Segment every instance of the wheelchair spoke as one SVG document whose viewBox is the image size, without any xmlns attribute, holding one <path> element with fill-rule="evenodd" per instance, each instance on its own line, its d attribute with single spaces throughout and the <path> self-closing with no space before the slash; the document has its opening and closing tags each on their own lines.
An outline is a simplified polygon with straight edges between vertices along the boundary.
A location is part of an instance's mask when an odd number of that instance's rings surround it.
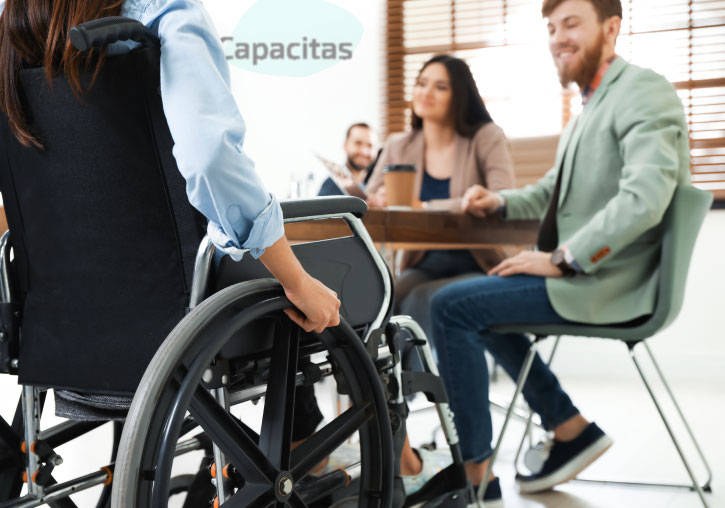
<svg viewBox="0 0 725 508">
<path fill-rule="evenodd" d="M 264 411 L 259 443 L 260 448 L 268 458 L 273 466 L 281 470 L 289 470 L 290 453 L 294 408 L 300 329 L 286 319 L 280 324 L 280 333 L 275 337 L 265 401 Z"/>
<path fill-rule="evenodd" d="M 341 445 L 345 440 L 362 426 L 371 416 L 371 407 L 369 403 L 360 407 L 353 406 L 309 438 L 292 452 L 292 475 L 296 482 L 307 475 L 309 471 Z"/>
<path fill-rule="evenodd" d="M 230 508 L 243 508 L 260 506 L 261 507 L 266 507 L 275 500 L 274 492 L 269 484 L 263 484 L 247 483 L 243 488 L 239 490 L 230 498 L 223 503 L 221 507 Z"/>
<path fill-rule="evenodd" d="M 297 493 L 293 493 L 290 497 L 287 503 L 290 506 L 298 508 L 307 508 L 307 506 Z"/>
<path fill-rule="evenodd" d="M 298 508 L 308 508 L 305 503 L 296 492 L 293 492 L 285 502 L 278 501 L 272 489 L 269 485 L 253 484 L 246 484 L 245 487 L 239 490 L 229 499 L 222 504 L 222 507 L 233 508 L 270 507 L 269 506 L 281 507 L 290 506 Z"/>
<path fill-rule="evenodd" d="M 190 413 L 209 436 L 222 450 L 243 477 L 250 482 L 265 484 L 271 483 L 277 475 L 277 470 L 273 467 L 254 441 L 245 431 L 236 419 L 224 410 L 204 388 L 200 387 L 196 391 L 189 408 Z"/>
</svg>

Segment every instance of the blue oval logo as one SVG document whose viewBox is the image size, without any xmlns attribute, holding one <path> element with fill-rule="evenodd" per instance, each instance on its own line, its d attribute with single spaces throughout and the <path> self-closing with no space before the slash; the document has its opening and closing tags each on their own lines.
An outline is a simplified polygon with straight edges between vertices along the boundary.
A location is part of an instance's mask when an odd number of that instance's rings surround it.
<svg viewBox="0 0 725 508">
<path fill-rule="evenodd" d="M 233 32 L 233 36 L 222 37 L 226 58 L 234 65 L 246 70 L 270 75 L 304 77 L 321 71 L 343 61 L 350 60 L 362 36 L 363 27 L 360 21 L 347 10 L 323 0 L 258 0 L 242 17 Z"/>
</svg>

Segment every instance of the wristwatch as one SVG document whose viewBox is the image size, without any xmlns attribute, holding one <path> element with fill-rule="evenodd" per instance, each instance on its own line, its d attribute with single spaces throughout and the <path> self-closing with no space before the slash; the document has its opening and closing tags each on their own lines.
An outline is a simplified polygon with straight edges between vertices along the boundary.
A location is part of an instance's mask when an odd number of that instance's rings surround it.
<svg viewBox="0 0 725 508">
<path fill-rule="evenodd" d="M 564 277 L 571 277 L 575 275 L 575 270 L 567 263 L 563 249 L 558 248 L 552 252 L 550 260 L 553 265 L 557 266 L 561 270 Z"/>
</svg>

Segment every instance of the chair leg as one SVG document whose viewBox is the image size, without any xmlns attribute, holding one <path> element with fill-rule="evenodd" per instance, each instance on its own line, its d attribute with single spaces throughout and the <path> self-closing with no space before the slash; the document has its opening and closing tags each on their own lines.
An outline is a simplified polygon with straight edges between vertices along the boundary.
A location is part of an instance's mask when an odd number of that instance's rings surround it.
<svg viewBox="0 0 725 508">
<path fill-rule="evenodd" d="M 532 342 L 520 370 L 515 390 L 501 429 L 499 435 L 496 445 L 490 459 L 477 493 L 477 498 L 480 503 L 483 499 L 483 496 L 487 487 L 489 476 L 501 446 L 507 427 L 512 415 L 517 400 L 522 391 L 527 379 L 537 351 L 538 342 L 544 338 L 537 335 Z"/>
<path fill-rule="evenodd" d="M 499 367 L 498 363 L 494 358 L 493 360 L 491 369 L 490 380 L 493 383 L 497 382 L 499 377 L 498 375 Z"/>
<path fill-rule="evenodd" d="M 527 423 L 529 420 L 529 413 L 531 413 L 523 408 L 515 409 L 512 414 L 512 418 L 516 419 L 523 423 Z M 496 410 L 503 414 L 505 414 L 508 410 L 508 406 L 503 403 L 494 400 L 490 400 L 490 405 L 491 409 Z M 531 424 L 537 426 L 539 425 L 532 421 Z"/>
<path fill-rule="evenodd" d="M 519 458 L 525 442 L 527 438 L 531 436 L 531 429 L 533 422 L 533 418 L 534 412 L 530 410 L 526 422 L 526 426 L 517 450 L 514 460 L 514 465 L 517 476 L 518 475 L 523 473 L 519 469 Z M 547 366 L 551 367 L 561 339 L 560 335 L 556 337 L 556 338 L 551 352 L 547 361 Z M 530 439 L 530 446 L 534 445 L 533 444 Z"/>
<path fill-rule="evenodd" d="M 673 431 L 636 357 L 634 351 L 633 345 L 629 350 L 631 358 L 657 410 L 691 480 L 693 488 L 697 493 L 705 508 L 709 506 L 704 495 L 703 489 L 698 482 L 685 456 Z M 694 437 L 691 432 L 678 405 L 675 401 L 673 394 L 665 382 L 667 390 L 675 405 L 692 438 L 695 443 Z M 660 376 L 663 376 L 654 358 L 648 348 L 647 349 L 651 358 Z M 699 446 L 696 444 L 696 447 L 702 456 Z"/>
<path fill-rule="evenodd" d="M 707 472 L 708 476 L 706 482 L 702 485 L 702 489 L 706 492 L 711 492 L 712 472 L 711 468 L 689 424 L 666 379 L 647 342 L 645 340 L 643 344 L 657 372 L 660 379 L 664 386 L 684 425 Z"/>
</svg>

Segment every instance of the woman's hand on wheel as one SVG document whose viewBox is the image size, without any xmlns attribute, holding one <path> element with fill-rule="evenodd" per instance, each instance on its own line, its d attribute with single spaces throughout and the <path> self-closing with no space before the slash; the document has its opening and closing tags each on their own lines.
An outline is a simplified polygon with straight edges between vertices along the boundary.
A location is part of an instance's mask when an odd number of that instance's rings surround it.
<svg viewBox="0 0 725 508">
<path fill-rule="evenodd" d="M 300 282 L 293 287 L 283 286 L 286 295 L 295 308 L 284 310 L 290 319 L 307 332 L 314 331 L 320 333 L 326 328 L 339 325 L 340 321 L 339 311 L 340 303 L 336 293 L 305 272 Z"/>
<path fill-rule="evenodd" d="M 314 331 L 320 333 L 327 327 L 340 325 L 339 311 L 340 303 L 335 292 L 331 290 L 319 281 L 308 274 L 301 265 L 292 251 L 285 236 L 267 248 L 259 259 L 282 285 L 287 297 L 296 308 L 285 310 L 288 317 L 307 332 Z"/>
</svg>

